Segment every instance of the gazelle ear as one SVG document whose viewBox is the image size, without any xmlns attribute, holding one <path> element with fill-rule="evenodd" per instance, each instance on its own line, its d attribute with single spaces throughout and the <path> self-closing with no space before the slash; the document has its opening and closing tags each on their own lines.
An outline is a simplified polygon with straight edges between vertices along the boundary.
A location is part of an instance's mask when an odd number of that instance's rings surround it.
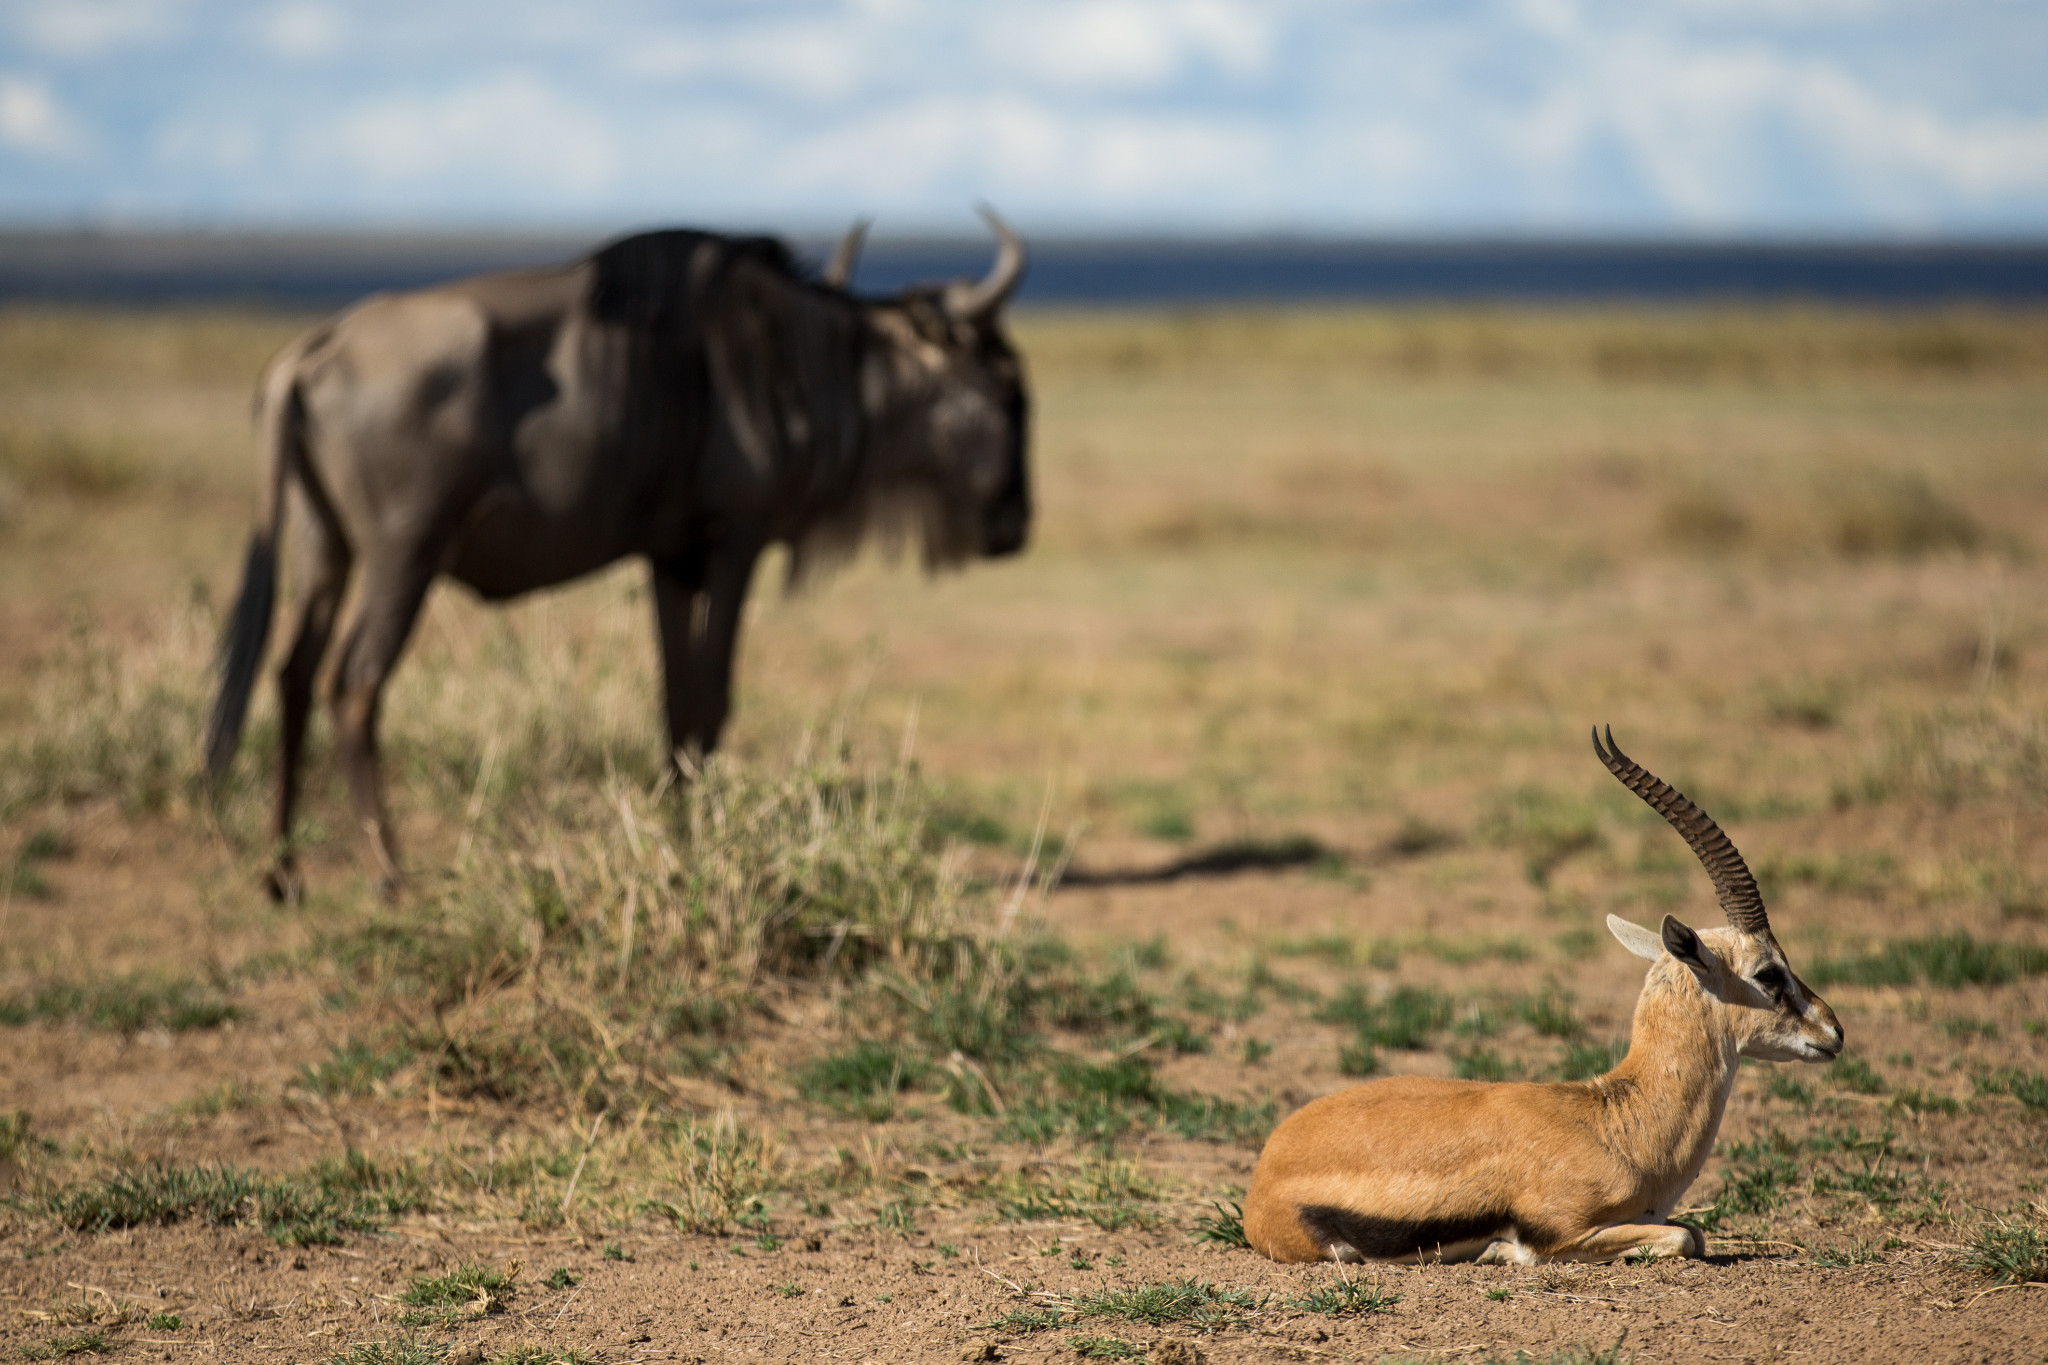
<svg viewBox="0 0 2048 1365">
<path fill-rule="evenodd" d="M 1661 924 L 1661 944 L 1675 958 L 1690 969 L 1703 985 L 1711 986 L 1718 974 L 1718 960 L 1700 938 L 1697 932 L 1668 914 Z"/>
<path fill-rule="evenodd" d="M 1606 918 L 1607 927 L 1619 943 L 1636 956 L 1652 961 L 1656 960 L 1663 954 L 1663 943 L 1655 932 L 1610 913 Z"/>
</svg>

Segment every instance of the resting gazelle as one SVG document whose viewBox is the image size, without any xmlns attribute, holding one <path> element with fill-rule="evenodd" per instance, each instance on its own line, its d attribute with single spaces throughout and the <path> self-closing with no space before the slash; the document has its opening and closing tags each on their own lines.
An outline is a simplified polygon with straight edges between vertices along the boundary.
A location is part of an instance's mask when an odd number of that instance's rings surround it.
<svg viewBox="0 0 2048 1365">
<path fill-rule="evenodd" d="M 1800 981 L 1773 937 L 1754 878 L 1725 833 L 1691 801 L 1632 761 L 1595 730 L 1594 748 L 1610 771 L 1678 830 L 1709 873 L 1730 926 L 1697 931 L 1667 915 L 1658 934 L 1610 914 L 1606 924 L 1624 947 L 1653 963 L 1634 1014 L 1629 1052 L 1610 1073 L 1585 1082 L 1494 1083 L 1403 1076 L 1374 1081 L 1316 1100 L 1285 1119 L 1263 1148 L 1244 1207 L 1244 1231 L 1253 1247 L 1278 1261 L 1455 1261 L 1530 1264 L 1551 1260 L 1604 1261 L 1635 1253 L 1658 1257 L 1703 1256 L 1701 1233 L 1667 1221 L 1711 1151 L 1741 1059 L 1823 1062 L 1839 1057 L 1845 1037 L 1833 1011 Z"/>
</svg>

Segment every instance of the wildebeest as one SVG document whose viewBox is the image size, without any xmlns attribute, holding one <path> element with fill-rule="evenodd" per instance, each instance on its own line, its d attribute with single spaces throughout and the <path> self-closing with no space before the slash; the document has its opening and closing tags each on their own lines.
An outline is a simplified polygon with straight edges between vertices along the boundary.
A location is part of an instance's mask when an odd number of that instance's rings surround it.
<svg viewBox="0 0 2048 1365">
<path fill-rule="evenodd" d="M 300 756 L 318 672 L 356 565 L 363 575 L 330 684 L 338 750 L 385 889 L 395 888 L 399 867 L 379 782 L 376 731 L 380 695 L 435 575 L 445 573 L 492 601 L 555 585 L 636 554 L 650 563 L 672 750 L 711 751 L 728 716 L 733 652 L 744 595 L 758 557 L 774 543 L 790 547 L 792 573 L 847 552 L 880 526 L 919 534 L 930 567 L 1022 548 L 1031 516 L 1026 394 L 1019 360 L 998 318 L 1026 266 L 1023 244 L 991 211 L 983 210 L 1001 245 L 988 276 L 863 300 L 845 289 L 863 227 L 853 230 L 819 279 L 808 279 L 780 240 L 674 229 L 621 238 L 572 265 L 483 275 L 423 291 L 375 295 L 296 340 L 269 367 L 258 394 L 264 493 L 221 654 L 222 679 L 207 733 L 206 767 L 217 780 L 234 755 L 273 615 L 280 536 L 289 524 L 291 644 L 279 670 L 282 742 L 270 891 L 281 899 L 297 891 L 290 838 Z"/>
</svg>

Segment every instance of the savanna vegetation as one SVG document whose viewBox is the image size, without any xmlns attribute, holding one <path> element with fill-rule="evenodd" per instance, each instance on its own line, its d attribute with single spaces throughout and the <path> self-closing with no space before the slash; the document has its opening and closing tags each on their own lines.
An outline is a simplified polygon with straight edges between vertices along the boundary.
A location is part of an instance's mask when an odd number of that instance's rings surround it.
<svg viewBox="0 0 2048 1365">
<path fill-rule="evenodd" d="M 2048 1122 L 2048 614 L 2048 315 L 2016 311 L 1882 312 L 1765 306 L 1659 310 L 1414 309 L 1021 316 L 1016 329 L 1036 382 L 1040 521 L 1026 557 L 936 581 L 872 560 L 791 598 L 766 574 L 751 608 L 730 750 L 672 786 L 662 776 L 649 604 L 630 569 L 498 611 L 438 589 L 388 698 L 384 748 L 412 882 L 396 905 L 374 896 L 317 723 L 300 906 L 272 907 L 258 889 L 276 738 L 268 688 L 225 788 L 196 780 L 213 642 L 255 493 L 247 398 L 260 364 L 306 320 L 258 313 L 0 310 L 0 1037 L 1 1334 L 27 1357 L 273 1346 L 332 1361 L 552 1361 L 863 1352 L 903 1358 L 1441 1358 L 1613 1361 L 1690 1356 L 1706 1332 L 1843 1359 L 1970 1358 L 2048 1351 L 2043 1125 Z M 1851 1051 L 1831 1068 L 1748 1067 L 1689 1210 L 1716 1259 L 1707 1265 L 1283 1271 L 1244 1252 L 1234 1204 L 1276 1116 L 1355 1078 L 1407 1072 L 1502 1080 L 1595 1076 L 1623 1052 L 1641 967 L 1604 934 L 1604 914 L 1713 922 L 1712 896 L 1679 840 L 1591 759 L 1595 721 L 1720 818 L 1754 866 L 1795 967 L 1838 1008 Z"/>
</svg>

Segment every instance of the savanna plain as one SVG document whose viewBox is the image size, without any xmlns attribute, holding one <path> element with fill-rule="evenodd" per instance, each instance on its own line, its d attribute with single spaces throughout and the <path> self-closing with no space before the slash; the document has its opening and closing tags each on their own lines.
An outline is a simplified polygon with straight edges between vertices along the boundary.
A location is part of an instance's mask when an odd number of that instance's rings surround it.
<svg viewBox="0 0 2048 1365">
<path fill-rule="evenodd" d="M 300 905 L 273 906 L 259 890 L 277 735 L 269 685 L 225 787 L 196 779 L 215 638 L 256 498 L 249 395 L 265 358 L 310 319 L 257 312 L 0 310 L 0 1349 L 24 1358 L 508 1362 L 767 1359 L 1269 1361 L 2039 1360 L 2048 1355 L 2048 606 L 2048 314 L 1766 307 L 1019 314 L 1014 329 L 1034 381 L 1038 524 L 1026 555 L 936 579 L 874 555 L 790 596 L 767 565 L 749 612 L 729 747 L 680 786 L 663 784 L 650 603 L 632 567 L 500 611 L 438 588 L 387 698 L 383 748 L 411 881 L 395 904 L 376 897 L 316 721 Z M 1850 1046 L 1831 1066 L 1744 1065 L 1715 1153 L 1680 1214 L 1706 1233 L 1706 1261 L 1554 1267 L 1278 1267 L 1243 1249 L 1236 1212 L 1264 1134 L 1299 1103 L 1376 1074 L 1584 1078 L 1619 1057 L 1644 969 L 1603 931 L 1603 916 L 1717 922 L 1711 890 L 1677 836 L 1600 769 L 1586 735 L 1596 722 L 1722 821 L 1754 867 L 1793 964 L 1839 1011 Z"/>
</svg>

